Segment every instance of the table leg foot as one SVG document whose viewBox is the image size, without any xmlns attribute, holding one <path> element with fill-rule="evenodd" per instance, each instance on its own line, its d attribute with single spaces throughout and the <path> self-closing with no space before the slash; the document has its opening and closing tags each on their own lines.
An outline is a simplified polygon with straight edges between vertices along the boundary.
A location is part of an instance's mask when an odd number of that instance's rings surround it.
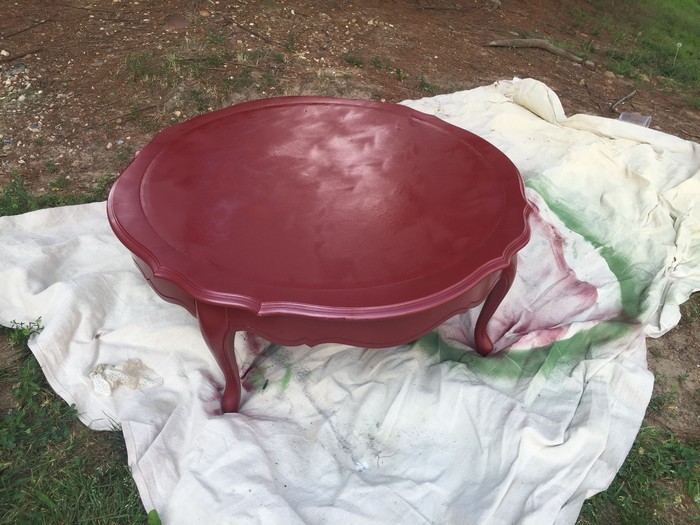
<svg viewBox="0 0 700 525">
<path fill-rule="evenodd" d="M 226 309 L 221 307 L 197 303 L 197 316 L 202 334 L 224 375 L 225 383 L 221 403 L 222 413 L 237 412 L 241 396 L 241 380 L 235 354 L 234 342 L 235 338 L 235 331 L 230 331 Z"/>
<path fill-rule="evenodd" d="M 476 350 L 480 355 L 485 356 L 489 354 L 493 349 L 493 344 L 486 330 L 488 323 L 510 288 L 514 280 L 516 271 L 516 262 L 517 256 L 513 256 L 508 266 L 503 270 L 501 275 L 489 294 L 486 299 L 478 318 L 475 329 L 475 336 Z"/>
</svg>

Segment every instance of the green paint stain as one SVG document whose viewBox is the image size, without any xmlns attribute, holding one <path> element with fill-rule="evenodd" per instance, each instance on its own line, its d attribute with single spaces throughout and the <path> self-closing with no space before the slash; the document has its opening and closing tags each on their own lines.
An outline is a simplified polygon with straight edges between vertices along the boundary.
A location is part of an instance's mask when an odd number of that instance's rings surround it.
<svg viewBox="0 0 700 525">
<path fill-rule="evenodd" d="M 281 392 L 284 392 L 289 386 L 292 376 L 292 367 L 290 363 L 285 366 L 285 372 L 281 379 L 277 380 L 271 380 L 265 376 L 272 367 L 260 367 L 251 372 L 248 380 L 253 389 L 260 392 L 265 391 L 270 385 L 274 384 L 278 385 Z"/>
<path fill-rule="evenodd" d="M 436 332 L 432 332 L 417 341 L 416 346 L 433 361 L 437 363 L 451 362 L 465 364 L 469 370 L 480 376 L 506 378 L 511 379 L 523 376 L 532 376 L 537 372 L 546 358 L 546 353 L 549 347 L 539 348 L 526 351 L 512 350 L 505 354 L 498 354 L 485 358 L 470 350 L 453 346 L 447 342 Z"/>
<path fill-rule="evenodd" d="M 641 312 L 643 300 L 647 295 L 653 276 L 646 280 L 642 279 L 639 274 L 642 270 L 602 241 L 594 233 L 590 225 L 601 223 L 593 217 L 583 217 L 579 210 L 575 210 L 566 204 L 565 200 L 554 193 L 553 189 L 544 179 L 532 180 L 526 181 L 526 186 L 538 192 L 552 211 L 562 220 L 566 227 L 579 234 L 597 250 L 604 259 L 619 282 L 621 293 L 621 300 L 623 311 L 631 318 L 636 318 Z"/>
<path fill-rule="evenodd" d="M 266 386 L 267 380 L 265 374 L 269 367 L 259 367 L 252 371 L 249 376 L 248 380 L 253 389 L 257 391 L 262 391 Z"/>
<path fill-rule="evenodd" d="M 581 331 L 569 338 L 555 342 L 547 346 L 525 350 L 513 349 L 506 353 L 487 357 L 483 357 L 472 351 L 451 345 L 434 332 L 425 336 L 416 342 L 416 347 L 436 363 L 452 362 L 463 364 L 478 377 L 503 379 L 511 381 L 521 378 L 530 378 L 540 373 L 546 378 L 554 376 L 568 375 L 579 362 L 596 353 L 595 348 L 601 345 L 621 338 L 630 332 L 635 325 L 613 321 L 603 322 L 589 329 Z"/>
<path fill-rule="evenodd" d="M 279 386 L 281 391 L 283 392 L 288 388 L 292 375 L 292 369 L 291 365 L 286 365 L 285 369 L 285 373 L 279 382 Z"/>
</svg>

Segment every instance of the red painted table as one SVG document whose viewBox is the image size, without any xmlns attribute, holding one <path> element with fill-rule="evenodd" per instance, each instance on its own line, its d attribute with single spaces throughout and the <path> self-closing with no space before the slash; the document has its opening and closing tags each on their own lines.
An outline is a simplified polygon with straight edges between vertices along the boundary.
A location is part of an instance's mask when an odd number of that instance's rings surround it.
<svg viewBox="0 0 700 525">
<path fill-rule="evenodd" d="M 521 179 L 515 166 L 495 147 L 471 133 L 404 106 L 365 101 L 302 97 L 287 97 L 249 102 L 201 116 L 161 132 L 142 150 L 113 186 L 108 202 L 108 218 L 117 237 L 130 251 L 147 280 L 162 298 L 180 304 L 198 318 L 202 333 L 224 374 L 223 412 L 236 411 L 240 400 L 240 379 L 233 346 L 235 331 L 248 330 L 272 342 L 287 345 L 339 342 L 365 347 L 390 347 L 417 339 L 453 315 L 485 302 L 475 328 L 477 350 L 484 356 L 493 349 L 485 326 L 509 289 L 515 272 L 516 254 L 529 240 L 528 212 Z"/>
</svg>

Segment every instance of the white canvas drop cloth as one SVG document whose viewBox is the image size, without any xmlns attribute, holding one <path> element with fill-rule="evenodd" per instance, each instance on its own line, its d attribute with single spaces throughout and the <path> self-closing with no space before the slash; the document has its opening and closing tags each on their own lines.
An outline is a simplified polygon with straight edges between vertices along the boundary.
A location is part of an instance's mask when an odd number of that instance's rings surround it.
<svg viewBox="0 0 700 525">
<path fill-rule="evenodd" d="M 455 317 L 416 343 L 390 349 L 370 350 L 331 344 L 316 347 L 276 348 L 250 334 L 237 334 L 237 348 L 245 385 L 240 413 L 220 415 L 219 400 L 222 376 L 200 335 L 196 320 L 180 307 L 165 303 L 153 293 L 109 228 L 103 203 L 46 210 L 0 220 L 0 324 L 41 319 L 45 329 L 29 343 L 54 389 L 80 412 L 82 421 L 98 430 L 121 424 L 133 473 L 146 509 L 156 508 L 164 524 L 483 524 L 573 524 L 584 499 L 607 487 L 629 451 L 650 398 L 653 378 L 646 366 L 644 335 L 659 336 L 677 324 L 680 304 L 700 285 L 700 150 L 697 144 L 628 123 L 580 114 L 567 119 L 555 94 L 537 80 L 515 81 L 405 103 L 481 135 L 505 152 L 521 170 L 533 208 L 531 242 L 520 253 L 516 282 L 489 326 L 496 345 L 494 357 L 482 358 L 474 354 L 472 328 L 479 309 Z"/>
</svg>

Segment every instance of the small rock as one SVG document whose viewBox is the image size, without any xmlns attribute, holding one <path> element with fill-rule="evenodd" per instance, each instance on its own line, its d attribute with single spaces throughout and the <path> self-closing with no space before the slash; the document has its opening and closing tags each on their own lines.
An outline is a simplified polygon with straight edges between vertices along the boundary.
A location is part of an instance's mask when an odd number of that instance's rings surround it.
<svg viewBox="0 0 700 525">
<path fill-rule="evenodd" d="M 5 56 L 5 57 L 10 55 L 10 54 L 7 50 L 3 49 L 1 50 L 0 51 L 0 55 Z"/>
<path fill-rule="evenodd" d="M 23 94 L 24 95 L 20 95 L 17 100 L 19 101 L 17 102 L 24 102 L 26 100 L 26 96 Z"/>
<path fill-rule="evenodd" d="M 104 64 L 105 62 L 104 60 L 100 59 L 95 59 L 92 64 L 93 66 L 98 67 Z"/>
<path fill-rule="evenodd" d="M 199 15 L 203 17 L 209 17 L 210 15 L 209 11 L 203 9 L 199 11 Z"/>
<path fill-rule="evenodd" d="M 615 78 L 615 73 L 614 73 L 610 71 L 605 71 L 604 74 L 605 77 L 610 78 Z"/>
<path fill-rule="evenodd" d="M 113 146 L 114 145 L 110 142 L 106 145 L 106 149 L 111 149 Z"/>
</svg>

